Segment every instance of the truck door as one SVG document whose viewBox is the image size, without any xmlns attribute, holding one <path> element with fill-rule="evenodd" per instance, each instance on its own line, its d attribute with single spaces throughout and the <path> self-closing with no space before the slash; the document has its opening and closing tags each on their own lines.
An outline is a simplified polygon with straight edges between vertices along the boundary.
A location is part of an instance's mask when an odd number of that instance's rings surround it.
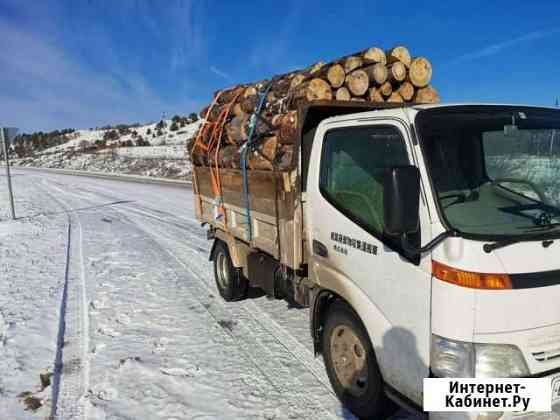
<svg viewBox="0 0 560 420">
<path fill-rule="evenodd" d="M 422 402 L 422 379 L 429 374 L 431 260 L 428 256 L 413 262 L 404 257 L 397 246 L 384 236 L 383 195 L 383 180 L 385 172 L 390 167 L 413 164 L 414 160 L 406 126 L 396 120 L 371 120 L 355 122 L 350 127 L 348 121 L 323 125 L 318 128 L 311 154 L 307 187 L 306 221 L 309 225 L 310 275 L 315 282 L 342 295 L 355 310 L 367 329 L 385 382 L 404 395 L 417 403 Z M 427 210 L 421 199 L 420 212 L 422 243 L 431 239 Z"/>
</svg>

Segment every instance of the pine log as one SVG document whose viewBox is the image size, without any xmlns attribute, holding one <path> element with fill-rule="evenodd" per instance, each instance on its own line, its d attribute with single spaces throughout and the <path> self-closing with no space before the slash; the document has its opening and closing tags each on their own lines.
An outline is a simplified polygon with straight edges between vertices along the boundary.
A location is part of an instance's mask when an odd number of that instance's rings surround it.
<svg viewBox="0 0 560 420">
<path fill-rule="evenodd" d="M 409 101 L 413 98 L 415 91 L 414 86 L 409 82 L 403 82 L 397 91 L 400 95 L 405 101 Z"/>
<path fill-rule="evenodd" d="M 367 73 L 363 70 L 355 70 L 346 76 L 345 84 L 349 91 L 355 96 L 361 96 L 365 94 L 369 86 L 369 78 Z"/>
<path fill-rule="evenodd" d="M 302 98 L 308 101 L 319 100 L 332 100 L 332 91 L 329 83 L 322 79 L 318 78 L 314 78 L 309 81 L 299 84 L 295 89 L 294 94 L 294 98 L 298 99 Z"/>
<path fill-rule="evenodd" d="M 271 171 L 273 168 L 273 163 L 264 158 L 259 154 L 255 152 L 250 154 L 248 161 L 248 165 L 249 169 L 254 170 L 264 170 Z"/>
<path fill-rule="evenodd" d="M 361 57 L 357 56 L 349 56 L 344 62 L 344 70 L 346 74 L 348 74 L 354 70 L 362 66 L 363 64 Z"/>
<path fill-rule="evenodd" d="M 309 68 L 306 73 L 307 73 L 312 76 L 315 75 L 321 71 L 325 65 L 325 62 L 323 61 L 319 61 L 321 62 L 316 63 Z"/>
<path fill-rule="evenodd" d="M 257 95 L 258 93 L 258 91 L 256 87 L 254 86 L 248 86 L 245 90 L 242 96 L 245 98 Z"/>
<path fill-rule="evenodd" d="M 241 108 L 242 111 L 247 114 L 251 114 L 255 111 L 258 101 L 258 96 L 256 95 L 252 95 L 243 98 L 240 104 Z"/>
<path fill-rule="evenodd" d="M 219 165 L 224 168 L 231 168 L 235 166 L 235 161 L 239 161 L 240 157 L 239 147 L 236 145 L 228 145 L 220 149 L 219 154 Z"/>
<path fill-rule="evenodd" d="M 379 87 L 379 90 L 381 94 L 385 97 L 389 97 L 391 94 L 393 89 L 391 83 L 388 81 L 387 81 Z"/>
<path fill-rule="evenodd" d="M 406 47 L 402 46 L 397 46 L 387 52 L 387 63 L 392 64 L 395 62 L 402 62 L 407 68 L 410 67 L 411 61 L 411 56 L 409 51 Z"/>
<path fill-rule="evenodd" d="M 305 76 L 302 74 L 297 74 L 291 79 L 290 86 L 290 90 L 293 90 L 301 84 L 305 80 Z"/>
<path fill-rule="evenodd" d="M 379 64 L 386 65 L 387 63 L 387 58 L 385 52 L 381 49 L 376 47 L 372 47 L 367 50 L 363 55 L 363 59 L 365 63 L 370 64 L 381 63 Z"/>
<path fill-rule="evenodd" d="M 374 102 L 385 102 L 385 100 L 379 89 L 380 88 L 373 87 L 369 89 L 368 97 L 369 101 Z"/>
<path fill-rule="evenodd" d="M 400 103 L 404 102 L 403 98 L 402 97 L 398 92 L 393 92 L 387 100 L 388 103 Z"/>
<path fill-rule="evenodd" d="M 414 98 L 414 102 L 421 103 L 426 103 L 430 104 L 435 103 L 440 103 L 440 98 L 438 92 L 430 86 L 428 86 L 417 90 Z"/>
<path fill-rule="evenodd" d="M 282 145 L 278 154 L 276 162 L 276 165 L 279 170 L 284 170 L 288 169 L 292 166 L 294 147 L 295 146 L 286 144 Z"/>
<path fill-rule="evenodd" d="M 244 131 L 244 127 L 248 124 L 249 118 L 248 114 L 243 113 L 241 116 L 235 116 L 225 127 L 226 135 L 230 143 L 240 144 L 246 139 Z"/>
<path fill-rule="evenodd" d="M 431 80 L 432 76 L 432 67 L 430 61 L 423 57 L 418 57 L 413 60 L 410 66 L 409 77 L 410 81 L 414 86 L 422 88 L 428 85 Z"/>
<path fill-rule="evenodd" d="M 282 143 L 293 143 L 297 134 L 298 122 L 298 116 L 297 111 L 290 111 L 282 117 L 280 128 L 278 134 L 278 140 Z"/>
<path fill-rule="evenodd" d="M 337 101 L 347 101 L 351 99 L 351 95 L 349 91 L 346 87 L 341 87 L 337 89 L 335 97 Z"/>
<path fill-rule="evenodd" d="M 382 85 L 386 81 L 388 76 L 388 72 L 387 68 L 384 64 L 378 63 L 366 67 L 363 69 L 368 75 L 370 82 L 371 82 L 377 85 Z"/>
<path fill-rule="evenodd" d="M 407 69 L 405 65 L 401 62 L 397 61 L 390 65 L 388 69 L 388 80 L 392 83 L 397 84 L 405 80 L 407 75 Z"/>
<path fill-rule="evenodd" d="M 333 64 L 335 65 L 330 66 L 327 73 L 327 78 L 333 88 L 338 88 L 343 85 L 345 80 L 346 74 L 342 65 L 338 64 Z"/>
<path fill-rule="evenodd" d="M 272 170 L 273 168 L 272 163 L 276 158 L 278 143 L 276 136 L 266 137 L 257 147 L 257 152 L 250 155 L 249 162 L 249 166 L 251 169 Z"/>
<path fill-rule="evenodd" d="M 271 121 L 271 125 L 276 129 L 277 129 L 281 126 L 284 115 L 282 114 L 276 114 L 272 117 Z"/>
<path fill-rule="evenodd" d="M 351 101 L 360 102 L 364 102 L 367 101 L 363 98 L 359 97 L 353 97 L 352 96 Z"/>
<path fill-rule="evenodd" d="M 242 110 L 241 105 L 238 98 L 238 102 L 236 102 L 232 108 L 231 112 L 234 116 L 239 117 L 245 115 L 245 112 Z"/>
</svg>

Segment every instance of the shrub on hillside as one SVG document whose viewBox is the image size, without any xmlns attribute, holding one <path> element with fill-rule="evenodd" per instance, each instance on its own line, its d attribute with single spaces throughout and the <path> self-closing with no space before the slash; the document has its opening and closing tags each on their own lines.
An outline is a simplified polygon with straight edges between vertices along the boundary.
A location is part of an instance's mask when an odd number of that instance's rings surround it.
<svg viewBox="0 0 560 420">
<path fill-rule="evenodd" d="M 120 137 L 120 135 L 118 131 L 113 129 L 105 131 L 105 132 L 103 136 L 103 140 L 107 141 L 111 141 L 118 140 Z"/>
<path fill-rule="evenodd" d="M 173 121 L 170 127 L 170 130 L 173 131 L 177 131 L 179 128 L 178 124 L 176 123 L 178 122 Z"/>
</svg>

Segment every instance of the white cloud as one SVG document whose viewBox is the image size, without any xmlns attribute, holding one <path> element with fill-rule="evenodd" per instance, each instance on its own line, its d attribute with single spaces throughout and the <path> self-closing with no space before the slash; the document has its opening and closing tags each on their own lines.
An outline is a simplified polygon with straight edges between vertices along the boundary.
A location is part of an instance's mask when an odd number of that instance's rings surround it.
<svg viewBox="0 0 560 420">
<path fill-rule="evenodd" d="M 511 48 L 523 43 L 532 41 L 547 37 L 560 32 L 560 27 L 548 30 L 534 31 L 512 39 L 507 41 L 491 44 L 472 52 L 460 56 L 452 60 L 450 64 L 454 64 L 478 59 L 495 55 L 506 49 Z"/>
<path fill-rule="evenodd" d="M 210 71 L 220 77 L 227 80 L 231 80 L 231 76 L 227 73 L 223 71 L 220 70 L 214 66 L 210 66 Z"/>
</svg>

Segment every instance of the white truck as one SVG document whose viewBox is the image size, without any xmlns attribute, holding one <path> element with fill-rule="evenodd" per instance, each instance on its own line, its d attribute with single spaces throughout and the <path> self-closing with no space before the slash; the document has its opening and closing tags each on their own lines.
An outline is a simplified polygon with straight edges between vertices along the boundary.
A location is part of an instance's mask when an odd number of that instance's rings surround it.
<svg viewBox="0 0 560 420">
<path fill-rule="evenodd" d="M 250 172 L 245 184 L 240 170 L 227 169 L 220 173 L 225 213 L 219 217 L 206 168 L 194 167 L 194 188 L 198 220 L 209 226 L 209 238 L 215 240 L 211 252 L 218 289 L 226 301 L 245 298 L 248 286 L 260 287 L 270 296 L 287 297 L 310 307 L 310 325 L 316 354 L 322 354 L 331 383 L 342 403 L 360 418 L 379 418 L 387 396 L 422 412 L 424 377 L 480 378 L 547 377 L 553 384 L 553 409 L 560 407 L 560 158 L 560 109 L 520 106 L 482 105 L 343 105 L 335 102 L 311 104 L 300 110 L 299 148 L 291 172 Z M 445 413 L 439 418 L 487 420 L 534 417 L 495 412 L 491 413 Z"/>
</svg>

